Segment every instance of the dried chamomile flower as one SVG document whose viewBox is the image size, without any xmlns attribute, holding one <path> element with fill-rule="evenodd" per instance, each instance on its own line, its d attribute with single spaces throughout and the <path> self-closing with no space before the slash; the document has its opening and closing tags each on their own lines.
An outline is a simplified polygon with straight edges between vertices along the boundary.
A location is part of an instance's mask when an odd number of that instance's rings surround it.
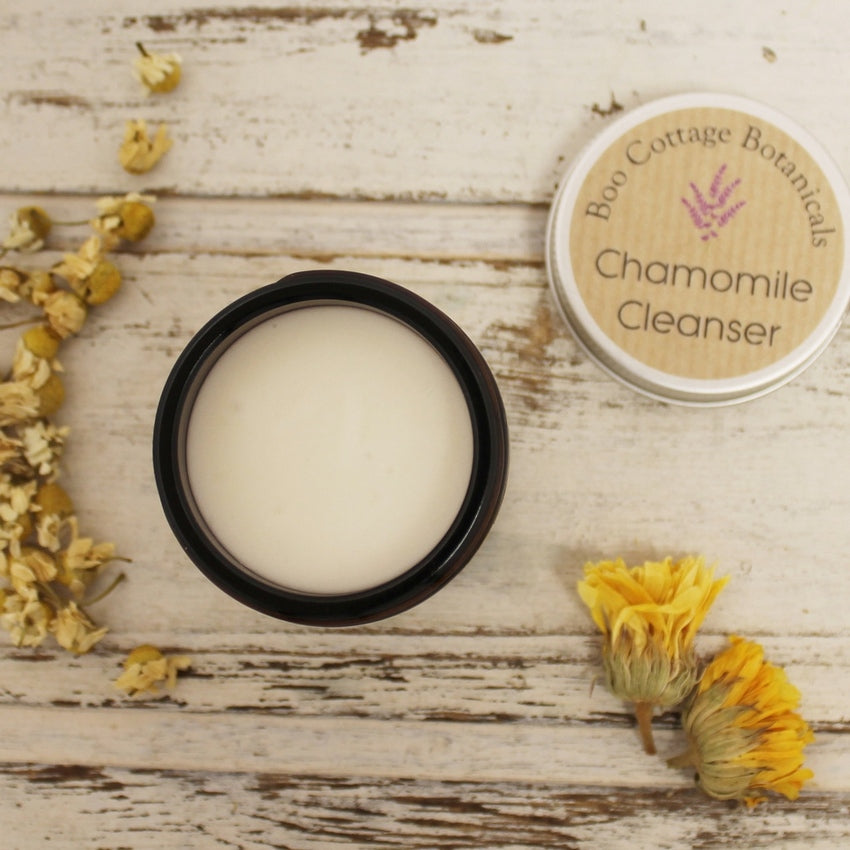
<svg viewBox="0 0 850 850">
<path fill-rule="evenodd" d="M 15 381 L 27 381 L 37 390 L 46 383 L 52 371 L 50 361 L 33 353 L 24 343 L 22 339 L 19 339 L 14 354 L 11 372 L 11 379 Z"/>
<path fill-rule="evenodd" d="M 604 637 L 603 658 L 607 687 L 620 698 L 633 704 L 645 750 L 649 753 L 655 752 L 651 726 L 652 714 L 655 708 L 669 708 L 682 702 L 691 691 L 697 679 L 697 661 L 693 647 L 694 637 L 708 610 L 727 579 L 713 580 L 713 569 L 707 569 L 701 558 L 687 557 L 675 562 L 669 558 L 629 569 L 621 559 L 585 565 L 585 580 L 578 582 L 578 591 Z"/>
<path fill-rule="evenodd" d="M 53 612 L 49 605 L 39 598 L 23 598 L 18 594 L 5 592 L 3 596 L 3 607 L 0 613 L 0 623 L 9 633 L 14 645 L 20 647 L 24 646 L 31 647 L 40 645 L 47 635 Z"/>
<path fill-rule="evenodd" d="M 100 640 L 104 637 L 108 630 L 106 627 L 97 627 L 83 610 L 72 600 L 58 610 L 54 619 L 50 624 L 49 629 L 59 645 L 68 650 L 78 654 L 83 654 L 89 651 Z"/>
<path fill-rule="evenodd" d="M 52 222 L 49 216 L 40 206 L 28 206 L 17 209 L 10 217 L 10 234 L 2 243 L 3 249 L 25 252 L 33 252 L 43 248 L 44 242 L 52 227 Z"/>
<path fill-rule="evenodd" d="M 174 90 L 180 82 L 182 61 L 181 57 L 177 54 L 162 54 L 148 52 L 141 43 L 136 42 L 136 46 L 140 54 L 133 62 L 133 73 L 135 77 L 145 88 L 146 93 L 167 93 Z"/>
<path fill-rule="evenodd" d="M 82 328 L 86 320 L 88 312 L 85 304 L 81 298 L 74 293 L 60 289 L 50 294 L 43 305 L 46 320 L 50 329 L 60 339 L 64 339 L 79 332 Z"/>
<path fill-rule="evenodd" d="M 159 695 L 159 686 L 164 682 L 169 689 L 175 686 L 178 672 L 189 669 L 192 663 L 190 656 L 166 656 L 157 648 L 151 645 L 141 645 L 132 650 L 124 662 L 124 671 L 114 682 L 116 687 L 131 696 L 147 694 Z"/>
<path fill-rule="evenodd" d="M 739 800 L 751 807 L 765 800 L 764 793 L 773 792 L 795 800 L 805 782 L 814 774 L 804 767 L 803 749 L 814 737 L 809 726 L 796 711 L 801 694 L 789 681 L 784 670 L 767 662 L 759 644 L 733 636 L 729 647 L 713 659 L 705 670 L 694 694 L 682 713 L 682 723 L 690 746 L 684 754 L 667 762 L 672 767 L 694 767 L 698 787 L 714 798 Z"/>
<path fill-rule="evenodd" d="M 41 485 L 33 497 L 32 503 L 35 514 L 35 531 L 38 545 L 50 552 L 57 553 L 62 547 L 62 537 L 66 522 L 73 512 L 73 504 L 65 489 L 55 482 L 49 482 Z"/>
<path fill-rule="evenodd" d="M 38 489 L 33 499 L 33 503 L 38 506 L 39 510 L 45 514 L 55 514 L 62 518 L 70 516 L 74 509 L 73 503 L 70 497 L 63 487 L 55 482 L 47 482 Z"/>
<path fill-rule="evenodd" d="M 26 422 L 37 417 L 39 412 L 40 403 L 38 395 L 31 385 L 25 381 L 5 381 L 0 384 L 0 427 Z"/>
<path fill-rule="evenodd" d="M 5 473 L 18 476 L 21 474 L 21 470 L 28 467 L 23 458 L 23 441 L 15 434 L 0 430 L 0 470 Z"/>
<path fill-rule="evenodd" d="M 163 123 L 159 124 L 153 139 L 149 137 L 146 121 L 142 120 L 128 120 L 125 125 L 124 140 L 119 150 L 119 160 L 123 168 L 127 171 L 134 174 L 141 174 L 150 171 L 171 147 L 173 142 L 168 136 L 167 126 Z"/>
<path fill-rule="evenodd" d="M 122 197 L 102 197 L 97 202 L 99 217 L 92 221 L 92 225 L 97 231 L 105 236 L 115 236 L 131 242 L 139 242 L 147 236 L 155 224 L 155 219 L 151 204 L 155 202 L 155 197 L 132 192 Z"/>
<path fill-rule="evenodd" d="M 68 588 L 75 597 L 81 598 L 89 584 L 96 577 L 103 567 L 115 558 L 115 548 L 113 543 L 103 543 L 95 544 L 92 538 L 79 536 L 77 517 L 71 516 L 66 520 L 71 539 L 67 546 L 57 554 L 60 571 L 57 580 Z"/>
<path fill-rule="evenodd" d="M 54 415 L 64 403 L 65 395 L 64 385 L 61 379 L 55 372 L 51 372 L 46 381 L 36 389 L 36 393 L 38 400 L 38 412 L 40 417 L 49 417 Z"/>
<path fill-rule="evenodd" d="M 60 341 L 59 337 L 53 332 L 49 326 L 44 325 L 40 325 L 29 329 L 21 336 L 21 342 L 31 353 L 37 357 L 52 360 L 58 352 Z"/>
<path fill-rule="evenodd" d="M 21 296 L 26 298 L 32 302 L 35 306 L 43 306 L 49 296 L 57 289 L 51 274 L 47 271 L 41 270 L 30 271 L 24 272 L 24 277 L 20 285 L 19 290 Z"/>
<path fill-rule="evenodd" d="M 20 436 L 22 455 L 26 462 L 35 474 L 47 478 L 54 478 L 58 473 L 58 464 L 63 452 L 66 438 L 70 429 L 66 426 L 60 427 L 41 419 L 20 428 Z"/>
<path fill-rule="evenodd" d="M 0 551 L 8 551 L 17 556 L 21 550 L 21 543 L 32 531 L 30 511 L 37 486 L 35 481 L 17 482 L 4 473 L 0 478 Z"/>
<path fill-rule="evenodd" d="M 35 525 L 34 529 L 38 545 L 53 553 L 58 553 L 62 546 L 61 536 L 63 528 L 63 519 L 59 514 L 40 512 L 35 515 Z"/>
<path fill-rule="evenodd" d="M 54 273 L 66 279 L 76 295 L 90 305 L 99 305 L 108 300 L 117 292 L 121 284 L 121 276 L 117 267 L 105 257 L 103 242 L 97 234 L 87 239 L 76 254 L 66 254 L 61 262 L 54 267 Z M 45 309 L 50 302 L 48 298 Z"/>
<path fill-rule="evenodd" d="M 104 303 L 114 296 L 120 288 L 122 280 L 119 269 L 111 261 L 105 260 L 99 263 L 91 274 L 85 281 L 82 290 L 78 293 L 89 305 L 96 306 Z"/>
<path fill-rule="evenodd" d="M 0 298 L 10 303 L 16 303 L 25 298 L 40 306 L 46 296 L 56 288 L 49 273 L 41 270 L 30 271 L 9 267 L 0 267 Z"/>
<path fill-rule="evenodd" d="M 35 547 L 22 547 L 20 554 L 11 556 L 8 560 L 8 577 L 14 590 L 22 598 L 31 600 L 39 598 L 39 589 L 57 577 L 57 571 L 55 559 L 48 553 Z"/>
<path fill-rule="evenodd" d="M 20 287 L 23 281 L 23 274 L 14 268 L 4 267 L 0 269 L 0 299 L 4 300 L 10 303 L 17 303 L 20 299 Z"/>
</svg>

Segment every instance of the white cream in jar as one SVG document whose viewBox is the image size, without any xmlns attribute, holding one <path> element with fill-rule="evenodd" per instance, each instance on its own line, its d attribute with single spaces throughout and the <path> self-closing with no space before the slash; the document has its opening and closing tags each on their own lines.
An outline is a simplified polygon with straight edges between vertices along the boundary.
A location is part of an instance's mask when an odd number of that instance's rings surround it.
<svg viewBox="0 0 850 850">
<path fill-rule="evenodd" d="M 414 330 L 386 314 L 358 306 L 324 305 L 298 307 L 263 321 L 243 334 L 217 359 L 194 399 L 186 439 L 186 466 L 190 488 L 198 510 L 215 538 L 244 568 L 273 585 L 308 594 L 343 594 L 366 590 L 401 575 L 430 553 L 451 527 L 466 497 L 473 466 L 473 429 L 465 395 L 453 371 L 440 354 Z"/>
</svg>

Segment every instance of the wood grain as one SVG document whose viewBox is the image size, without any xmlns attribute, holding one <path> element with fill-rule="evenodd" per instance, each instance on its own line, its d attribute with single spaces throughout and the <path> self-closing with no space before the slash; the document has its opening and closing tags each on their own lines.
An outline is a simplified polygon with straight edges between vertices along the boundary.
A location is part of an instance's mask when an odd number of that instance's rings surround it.
<svg viewBox="0 0 850 850">
<path fill-rule="evenodd" d="M 656 0 L 634 7 L 580 0 L 566 4 L 551 0 L 444 2 L 422 6 L 399 0 L 379 4 L 311 2 L 281 5 L 266 2 L 182 7 L 166 0 L 138 4 L 44 0 L 1 14 L 0 47 L 4 62 L 3 122 L 16 130 L 0 139 L 0 158 L 21 163 L 4 180 L 7 189 L 87 192 L 127 182 L 114 157 L 128 116 L 168 121 L 178 144 L 155 174 L 133 183 L 179 194 L 505 202 L 547 202 L 568 161 L 603 125 L 609 112 L 678 91 L 715 90 L 744 94 L 788 111 L 812 131 L 846 168 L 850 149 L 831 87 L 810 83 L 846 69 L 846 23 L 837 5 L 777 7 L 767 2 L 754 3 L 745 17 L 735 2 L 665 4 Z M 144 98 L 127 70 L 138 39 L 163 52 L 176 51 L 186 58 L 185 80 L 171 98 Z M 765 45 L 777 54 L 774 63 L 763 58 Z"/>
<path fill-rule="evenodd" d="M 839 4 L 640 4 L 522 0 L 410 3 L 186 4 L 41 0 L 0 11 L 1 211 L 38 202 L 60 219 L 86 219 L 97 196 L 147 188 L 157 193 L 157 227 L 146 241 L 117 255 L 125 286 L 62 351 L 69 395 L 61 417 L 72 429 L 63 476 L 88 534 L 118 543 L 128 581 L 92 611 L 111 631 L 91 654 L 75 658 L 47 644 L 34 652 L 0 644 L 0 815 L 6 847 L 393 848 L 835 848 L 850 840 L 850 657 L 847 552 L 850 509 L 850 327 L 846 322 L 821 358 L 785 388 L 755 402 L 707 411 L 678 408 L 642 398 L 591 364 L 567 331 L 548 292 L 543 259 L 547 204 L 571 157 L 623 108 L 688 88 L 730 91 L 763 100 L 798 119 L 850 172 L 850 142 L 841 108 L 850 26 Z M 440 594 L 401 616 L 354 630 L 316 630 L 270 620 L 239 605 L 210 585 L 186 559 L 166 525 L 156 497 L 150 460 L 152 419 L 165 376 L 194 330 L 233 298 L 293 271 L 321 267 L 358 270 L 389 278 L 428 298 L 463 326 L 492 366 L 507 406 L 511 438 L 511 480 L 497 524 L 474 560 Z M 600 683 L 599 640 L 573 589 L 584 562 L 619 554 L 631 560 L 698 551 L 732 579 L 707 618 L 697 649 L 708 657 L 734 632 L 758 639 L 803 692 L 802 711 L 817 733 L 807 760 L 817 776 L 795 804 L 777 798 L 751 812 L 709 800 L 693 789 L 691 777 L 641 753 L 630 713 Z M 111 686 L 126 652 L 143 641 L 192 656 L 195 664 L 173 693 L 145 701 L 127 700 Z M 114 156 L 128 117 L 168 121 L 176 144 L 158 169 L 144 178 L 124 175 Z M 185 57 L 185 79 L 171 98 L 145 98 L 127 70 L 137 42 Z M 86 228 L 56 228 L 46 252 L 19 260 L 45 267 L 79 244 Z M 661 756 L 674 755 L 683 745 L 677 716 L 667 712 L 655 721 Z M 7 358 L 16 334 L 4 333 L 0 348 Z"/>
</svg>

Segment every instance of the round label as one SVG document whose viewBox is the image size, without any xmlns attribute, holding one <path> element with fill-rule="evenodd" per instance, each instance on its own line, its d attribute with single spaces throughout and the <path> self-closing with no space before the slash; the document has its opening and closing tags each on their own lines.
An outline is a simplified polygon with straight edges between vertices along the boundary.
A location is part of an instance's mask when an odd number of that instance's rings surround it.
<svg viewBox="0 0 850 850">
<path fill-rule="evenodd" d="M 847 190 L 831 164 L 805 135 L 783 117 L 741 100 L 702 95 L 649 105 L 620 121 L 575 166 L 556 201 L 550 226 L 549 260 L 554 289 L 570 322 L 592 354 L 621 377 L 676 401 L 741 397 L 782 381 L 822 349 L 837 327 L 847 302 L 843 217 Z"/>
</svg>

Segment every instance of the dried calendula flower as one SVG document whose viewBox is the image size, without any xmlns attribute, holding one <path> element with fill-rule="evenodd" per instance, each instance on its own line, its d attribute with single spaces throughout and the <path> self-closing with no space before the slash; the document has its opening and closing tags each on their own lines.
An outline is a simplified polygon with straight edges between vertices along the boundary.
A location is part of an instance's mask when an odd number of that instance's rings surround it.
<svg viewBox="0 0 850 850">
<path fill-rule="evenodd" d="M 68 650 L 78 654 L 87 653 L 100 640 L 104 637 L 108 630 L 104 627 L 97 627 L 88 616 L 73 600 L 56 612 L 56 616 L 50 624 L 49 629 L 59 645 Z"/>
<path fill-rule="evenodd" d="M 124 671 L 115 681 L 115 686 L 132 697 L 147 693 L 158 695 L 160 684 L 165 683 L 170 689 L 175 686 L 178 672 L 191 668 L 191 658 L 187 656 L 166 656 L 156 647 L 146 644 L 137 647 L 130 652 L 124 663 Z"/>
<path fill-rule="evenodd" d="M 131 242 L 138 242 L 147 236 L 155 224 L 155 218 L 151 205 L 155 200 L 154 196 L 129 193 L 123 197 L 105 197 L 98 199 L 97 204 L 99 215 L 91 224 L 99 232 L 107 236 L 116 236 Z"/>
<path fill-rule="evenodd" d="M 40 206 L 26 206 L 16 210 L 10 217 L 10 234 L 2 243 L 3 249 L 25 252 L 33 252 L 42 248 L 45 240 L 51 229 L 52 223 L 49 215 Z"/>
<path fill-rule="evenodd" d="M 172 141 L 168 136 L 167 126 L 163 123 L 159 124 L 153 139 L 149 137 L 146 121 L 142 120 L 128 120 L 125 125 L 124 140 L 119 150 L 119 160 L 123 168 L 130 173 L 137 174 L 145 173 L 152 169 L 172 146 Z"/>
<path fill-rule="evenodd" d="M 728 579 L 713 580 L 714 571 L 705 567 L 702 558 L 688 557 L 675 561 L 669 558 L 629 569 L 621 559 L 585 565 L 585 580 L 578 582 L 578 591 L 604 637 L 603 660 L 607 684 L 612 693 L 625 701 L 633 703 L 645 750 L 649 753 L 655 753 L 651 725 L 654 708 L 668 708 L 679 704 L 689 695 L 697 680 L 697 661 L 693 646 L 694 638 L 711 605 Z"/>
<path fill-rule="evenodd" d="M 740 800 L 752 807 L 765 800 L 765 793 L 774 792 L 795 800 L 804 782 L 814 775 L 804 767 L 803 749 L 814 737 L 808 725 L 796 711 L 801 694 L 789 681 L 784 670 L 767 662 L 759 644 L 733 636 L 729 647 L 713 659 L 706 668 L 694 694 L 682 712 L 682 723 L 690 746 L 684 754 L 667 762 L 672 767 L 696 769 L 696 783 L 713 798 Z"/>
<path fill-rule="evenodd" d="M 146 92 L 159 93 L 167 93 L 175 89 L 180 82 L 182 60 L 180 56 L 174 53 L 168 54 L 151 53 L 146 50 L 142 44 L 137 42 L 136 46 L 140 54 L 133 62 L 133 72 L 135 77 L 145 88 Z"/>
</svg>

